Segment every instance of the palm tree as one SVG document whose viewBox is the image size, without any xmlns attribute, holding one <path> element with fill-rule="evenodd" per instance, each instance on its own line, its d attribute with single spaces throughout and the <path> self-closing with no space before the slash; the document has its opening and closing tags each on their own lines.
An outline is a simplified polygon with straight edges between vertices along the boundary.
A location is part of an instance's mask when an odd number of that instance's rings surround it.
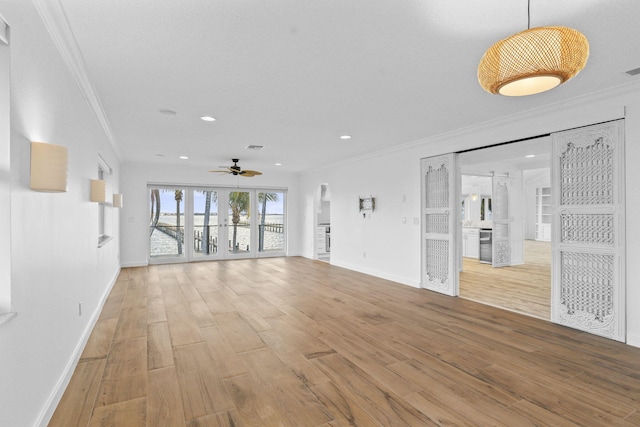
<svg viewBox="0 0 640 427">
<path fill-rule="evenodd" d="M 272 202 L 278 201 L 278 193 L 258 193 L 258 202 L 261 203 L 261 223 L 259 229 L 259 250 L 260 252 L 264 250 L 264 242 L 266 211 L 266 206 L 267 202 L 274 201 Z"/>
<path fill-rule="evenodd" d="M 251 216 L 250 215 L 250 194 L 247 192 L 230 192 L 229 195 L 229 206 L 231 210 L 232 216 L 233 230 L 232 247 L 232 251 L 236 251 L 237 235 L 237 227 L 240 220 L 241 214 L 246 213 L 247 217 Z"/>
<path fill-rule="evenodd" d="M 175 190 L 176 210 L 176 236 L 178 251 L 178 255 L 182 254 L 182 233 L 180 229 L 180 204 L 183 198 L 183 190 Z"/>
<path fill-rule="evenodd" d="M 150 224 L 150 235 L 152 234 L 156 227 L 159 220 L 160 210 L 161 206 L 160 205 L 160 198 L 159 189 L 152 189 L 150 195 L 151 201 Z"/>
<path fill-rule="evenodd" d="M 205 201 L 204 218 L 202 238 L 202 251 L 206 254 L 210 253 L 209 245 L 210 233 L 209 221 L 212 200 L 217 203 L 217 192 L 213 191 L 202 191 L 205 195 Z"/>
</svg>

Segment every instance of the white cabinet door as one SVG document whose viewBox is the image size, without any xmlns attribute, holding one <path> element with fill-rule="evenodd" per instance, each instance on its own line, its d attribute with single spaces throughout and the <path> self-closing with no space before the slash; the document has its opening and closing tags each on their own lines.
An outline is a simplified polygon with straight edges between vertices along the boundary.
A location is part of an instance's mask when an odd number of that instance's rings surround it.
<svg viewBox="0 0 640 427">
<path fill-rule="evenodd" d="M 479 230 L 472 230 L 474 231 L 468 234 L 467 243 L 467 257 L 472 258 L 479 259 Z"/>
<path fill-rule="evenodd" d="M 479 229 L 463 229 L 462 234 L 463 240 L 462 238 L 463 247 L 462 245 L 463 253 L 463 257 L 479 259 Z"/>
</svg>

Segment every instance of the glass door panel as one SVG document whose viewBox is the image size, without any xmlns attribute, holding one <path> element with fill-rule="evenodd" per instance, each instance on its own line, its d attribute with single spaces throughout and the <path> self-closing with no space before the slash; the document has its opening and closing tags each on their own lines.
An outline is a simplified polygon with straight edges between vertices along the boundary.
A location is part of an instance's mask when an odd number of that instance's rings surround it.
<svg viewBox="0 0 640 427">
<path fill-rule="evenodd" d="M 193 258 L 210 257 L 214 257 L 219 254 L 218 199 L 218 192 L 210 189 L 195 189 L 193 192 Z"/>
<path fill-rule="evenodd" d="M 185 204 L 184 200 L 186 191 L 182 188 L 150 187 L 149 192 L 150 213 L 149 236 L 149 253 L 151 261 L 163 259 L 167 261 L 184 258 L 184 241 L 185 219 L 184 210 Z"/>
<path fill-rule="evenodd" d="M 258 252 L 284 251 L 284 192 L 280 191 L 265 191 L 263 192 L 258 192 Z"/>
<path fill-rule="evenodd" d="M 228 254 L 248 254 L 251 250 L 251 223 L 250 219 L 251 207 L 251 193 L 247 191 L 233 191 L 228 193 Z"/>
</svg>

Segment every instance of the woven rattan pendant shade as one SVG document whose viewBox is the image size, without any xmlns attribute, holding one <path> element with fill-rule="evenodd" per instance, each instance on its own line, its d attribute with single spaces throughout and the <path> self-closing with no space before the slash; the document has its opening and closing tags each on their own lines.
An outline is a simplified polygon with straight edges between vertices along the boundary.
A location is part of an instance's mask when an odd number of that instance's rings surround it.
<svg viewBox="0 0 640 427">
<path fill-rule="evenodd" d="M 576 75 L 586 64 L 589 54 L 589 45 L 585 36 L 576 30 L 565 27 L 552 26 L 528 29 L 497 42 L 487 50 L 480 62 L 478 69 L 478 79 L 481 86 L 490 93 L 511 96 L 522 96 L 543 92 L 567 81 Z"/>
</svg>

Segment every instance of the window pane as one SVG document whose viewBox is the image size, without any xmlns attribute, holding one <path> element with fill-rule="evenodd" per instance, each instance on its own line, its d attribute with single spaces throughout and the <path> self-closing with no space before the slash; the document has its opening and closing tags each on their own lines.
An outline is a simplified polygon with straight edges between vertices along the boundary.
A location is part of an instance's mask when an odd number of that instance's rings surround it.
<svg viewBox="0 0 640 427">
<path fill-rule="evenodd" d="M 211 190 L 193 190 L 193 220 L 194 252 L 197 255 L 212 255 L 218 253 L 218 192 Z"/>
<path fill-rule="evenodd" d="M 184 242 L 184 199 L 185 193 L 184 189 L 164 188 L 150 188 L 150 256 L 153 257 L 167 255 L 182 256 L 184 252 L 183 248 Z"/>
<path fill-rule="evenodd" d="M 249 192 L 229 192 L 229 209 L 228 213 L 230 222 L 229 227 L 229 253 L 249 252 L 250 248 L 250 225 L 249 216 L 251 211 L 250 202 L 251 198 Z"/>
<path fill-rule="evenodd" d="M 269 251 L 280 251 L 284 250 L 284 192 L 258 192 L 258 227 L 259 233 L 258 242 L 258 248 L 260 252 Z"/>
</svg>

